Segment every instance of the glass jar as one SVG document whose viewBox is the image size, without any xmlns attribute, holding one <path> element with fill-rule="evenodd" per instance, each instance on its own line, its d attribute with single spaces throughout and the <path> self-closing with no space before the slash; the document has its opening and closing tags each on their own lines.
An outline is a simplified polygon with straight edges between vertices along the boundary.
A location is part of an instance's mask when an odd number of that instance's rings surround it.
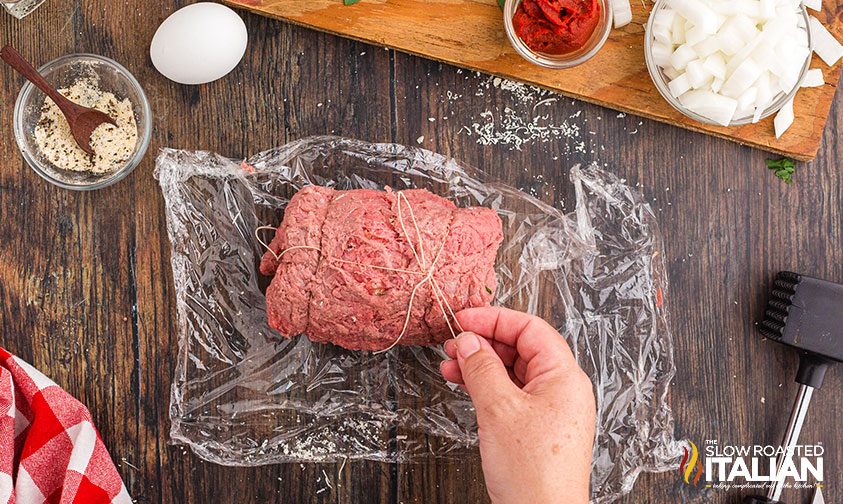
<svg viewBox="0 0 843 504">
<path fill-rule="evenodd" d="M 31 13 L 47 0 L 0 0 L 0 4 L 11 14 L 16 18 L 20 19 Z"/>
<path fill-rule="evenodd" d="M 558 55 L 546 54 L 534 51 L 519 37 L 514 28 L 513 18 L 522 0 L 506 0 L 503 10 L 505 31 L 511 44 L 518 54 L 528 61 L 539 66 L 555 69 L 563 69 L 572 67 L 583 63 L 595 55 L 607 41 L 613 25 L 613 12 L 610 6 L 610 0 L 598 0 L 600 7 L 600 16 L 598 24 L 591 36 L 584 46 L 571 53 Z"/>
</svg>

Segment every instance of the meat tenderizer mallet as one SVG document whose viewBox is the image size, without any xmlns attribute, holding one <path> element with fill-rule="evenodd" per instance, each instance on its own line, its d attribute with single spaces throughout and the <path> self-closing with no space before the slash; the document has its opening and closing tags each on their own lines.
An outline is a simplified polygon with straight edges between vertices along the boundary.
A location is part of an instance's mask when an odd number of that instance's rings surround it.
<svg viewBox="0 0 843 504">
<path fill-rule="evenodd" d="M 796 380 L 800 385 L 781 446 L 783 452 L 777 460 L 777 475 L 781 472 L 784 462 L 797 444 L 798 440 L 814 390 L 821 387 L 825 373 L 831 363 L 843 362 L 843 286 L 790 272 L 780 272 L 775 280 L 771 298 L 768 303 L 764 319 L 759 325 L 759 331 L 768 338 L 796 349 L 800 359 Z M 780 478 L 773 482 L 766 496 L 749 496 L 744 499 L 744 504 L 783 504 L 779 501 L 784 481 Z"/>
</svg>

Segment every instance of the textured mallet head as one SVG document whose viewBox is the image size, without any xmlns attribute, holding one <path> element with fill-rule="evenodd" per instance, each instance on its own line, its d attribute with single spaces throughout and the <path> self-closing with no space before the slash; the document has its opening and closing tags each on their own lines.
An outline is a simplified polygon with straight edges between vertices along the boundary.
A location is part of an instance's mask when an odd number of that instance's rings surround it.
<svg viewBox="0 0 843 504">
<path fill-rule="evenodd" d="M 775 341 L 839 362 L 843 362 L 843 285 L 833 283 L 789 272 L 780 272 L 775 280 L 771 298 L 768 303 L 764 319 L 759 325 L 760 332 L 765 336 Z"/>
</svg>

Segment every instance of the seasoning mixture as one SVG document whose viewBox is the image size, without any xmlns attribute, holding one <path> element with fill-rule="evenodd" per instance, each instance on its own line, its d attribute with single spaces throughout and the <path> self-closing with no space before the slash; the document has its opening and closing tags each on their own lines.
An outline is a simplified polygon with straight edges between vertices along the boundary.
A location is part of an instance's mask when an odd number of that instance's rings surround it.
<svg viewBox="0 0 843 504">
<path fill-rule="evenodd" d="M 115 121 L 117 125 L 103 124 L 93 131 L 90 144 L 94 151 L 93 156 L 87 154 L 78 146 L 72 135 L 70 126 L 58 107 L 50 98 L 46 98 L 39 121 L 35 128 L 36 144 L 43 155 L 58 168 L 70 171 L 84 171 L 101 174 L 116 170 L 134 153 L 138 138 L 138 129 L 130 99 L 118 100 L 114 93 L 102 91 L 97 82 L 91 78 L 84 78 L 75 82 L 71 87 L 57 90 L 63 95 L 75 103 L 105 112 Z"/>
<path fill-rule="evenodd" d="M 572 53 L 585 46 L 594 32 L 600 20 L 600 3 L 596 0 L 522 0 L 513 18 L 513 26 L 518 37 L 532 50 L 541 53 L 558 55 Z"/>
</svg>

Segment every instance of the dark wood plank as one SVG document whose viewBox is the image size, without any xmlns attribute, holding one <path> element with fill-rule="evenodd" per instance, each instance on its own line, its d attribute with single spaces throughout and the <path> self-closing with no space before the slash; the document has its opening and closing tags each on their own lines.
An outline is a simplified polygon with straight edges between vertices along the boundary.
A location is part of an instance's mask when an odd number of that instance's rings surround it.
<svg viewBox="0 0 843 504">
<path fill-rule="evenodd" d="M 672 290 L 670 300 L 678 369 L 671 395 L 678 435 L 699 442 L 712 438 L 735 443 L 778 442 L 794 392 L 795 357 L 764 341 L 753 332 L 773 272 L 785 267 L 843 282 L 843 223 L 839 132 L 843 114 L 837 97 L 817 161 L 800 167 L 794 186 L 785 186 L 764 168 L 764 153 L 564 98 L 543 108 L 555 124 L 569 119 L 583 128 L 579 138 L 527 143 L 519 150 L 481 145 L 465 131 L 488 109 L 498 116 L 506 108 L 523 106 L 518 99 L 471 72 L 247 15 L 251 41 L 244 63 L 223 81 L 190 89 L 164 80 L 150 65 L 146 47 L 156 27 L 182 1 L 136 2 L 77 1 L 50 3 L 22 23 L 0 16 L 0 33 L 39 63 L 73 51 L 99 52 L 123 62 L 143 82 L 157 116 L 153 144 L 142 166 L 117 186 L 90 194 L 72 193 L 47 185 L 21 161 L 9 127 L 20 79 L 5 70 L 0 73 L 0 124 L 4 124 L 0 156 L 0 344 L 28 360 L 88 405 L 132 494 L 141 502 L 484 502 L 485 497 L 479 458 L 406 465 L 350 462 L 339 475 L 339 464 L 226 468 L 204 462 L 182 447 L 169 445 L 169 395 L 177 345 L 172 281 L 162 199 L 152 175 L 157 147 L 206 148 L 237 158 L 311 134 L 332 133 L 367 139 L 420 145 L 454 156 L 569 210 L 574 198 L 566 173 L 571 164 L 598 160 L 642 187 L 661 219 Z M 839 425 L 828 420 L 843 415 L 842 373 L 832 371 L 810 412 L 803 439 L 824 442 L 826 449 L 826 502 L 841 501 L 839 468 L 843 460 Z M 685 487 L 673 474 L 643 475 L 625 502 L 736 502 L 737 496 Z M 337 489 L 316 495 L 323 468 Z M 784 495 L 793 502 L 804 502 L 804 492 Z M 588 147 L 579 152 L 575 144 L 587 140 Z"/>
</svg>

